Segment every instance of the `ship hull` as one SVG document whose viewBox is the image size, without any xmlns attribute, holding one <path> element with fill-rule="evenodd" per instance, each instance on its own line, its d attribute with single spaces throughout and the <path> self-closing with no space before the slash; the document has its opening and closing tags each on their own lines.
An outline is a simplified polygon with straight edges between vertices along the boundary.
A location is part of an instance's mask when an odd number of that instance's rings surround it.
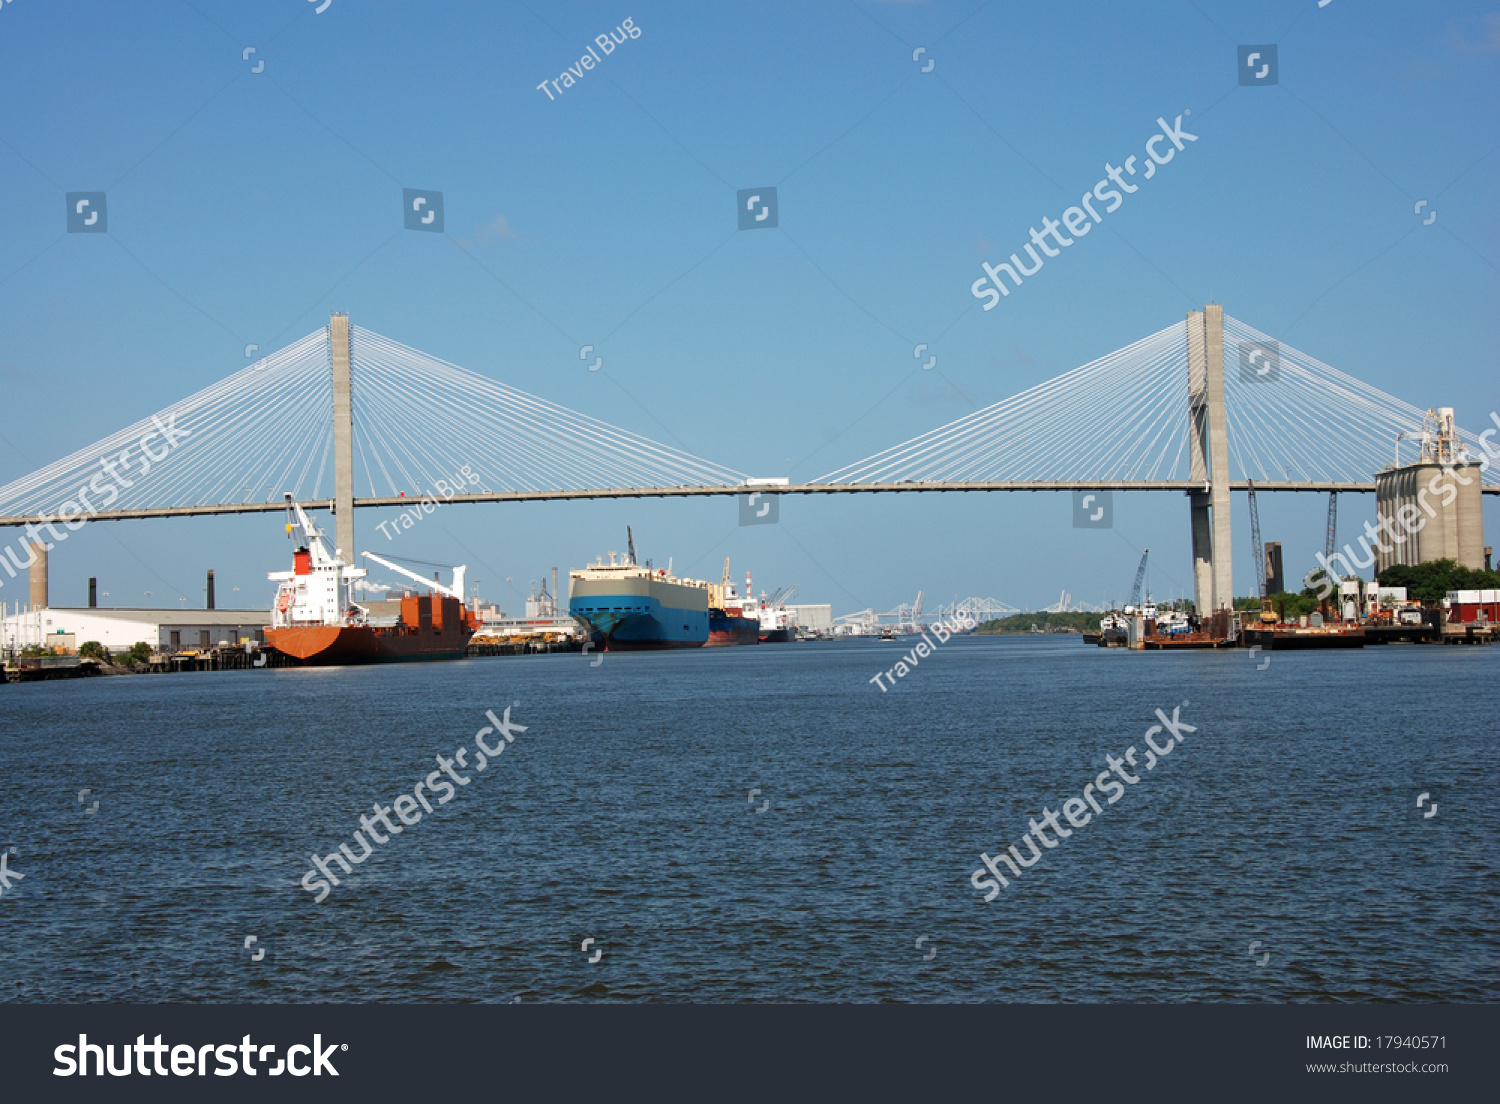
<svg viewBox="0 0 1500 1104">
<path fill-rule="evenodd" d="M 604 650 L 649 650 L 702 647 L 709 639 L 709 617 L 707 609 L 686 609 L 665 604 L 653 596 L 641 594 L 592 594 L 585 596 L 575 596 L 570 602 L 570 613 L 587 620 L 601 638 Z"/>
<path fill-rule="evenodd" d="M 457 659 L 464 656 L 470 633 L 427 634 L 403 629 L 385 630 L 359 626 L 296 626 L 282 629 L 266 629 L 265 642 L 284 654 L 298 659 L 309 665 L 319 666 Z"/>
<path fill-rule="evenodd" d="M 723 646 L 752 645 L 760 643 L 760 623 L 758 619 L 735 616 L 721 610 L 710 609 L 709 636 L 705 646 Z"/>
<path fill-rule="evenodd" d="M 1242 632 L 1244 647 L 1257 646 L 1267 650 L 1291 650 L 1361 648 L 1366 644 L 1363 628 L 1315 630 L 1288 628 L 1278 630 L 1269 628 L 1247 627 Z"/>
<path fill-rule="evenodd" d="M 570 576 L 569 615 L 590 623 L 603 650 L 651 650 L 702 647 L 709 638 L 709 598 L 707 585 L 667 577 L 666 572 L 629 565 L 587 568 Z"/>
<path fill-rule="evenodd" d="M 762 631 L 757 629 L 759 642 L 764 644 L 773 643 L 785 643 L 791 641 L 791 630 L 784 628 L 778 628 Z"/>
<path fill-rule="evenodd" d="M 337 625 L 307 624 L 267 628 L 265 642 L 285 654 L 302 661 L 305 665 L 324 666 L 459 659 L 465 655 L 466 648 L 479 623 L 452 597 L 408 596 L 393 604 L 400 612 L 393 625 Z"/>
</svg>

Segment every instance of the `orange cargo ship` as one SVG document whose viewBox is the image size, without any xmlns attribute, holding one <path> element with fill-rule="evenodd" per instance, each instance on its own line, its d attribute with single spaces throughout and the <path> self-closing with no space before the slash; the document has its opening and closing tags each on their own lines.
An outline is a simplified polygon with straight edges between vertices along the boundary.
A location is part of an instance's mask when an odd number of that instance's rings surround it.
<svg viewBox="0 0 1500 1104">
<path fill-rule="evenodd" d="M 398 624 L 310 624 L 266 629 L 266 642 L 284 653 L 311 664 L 328 665 L 462 658 L 469 640 L 479 628 L 479 620 L 454 598 L 445 596 L 418 596 L 399 599 Z"/>
<path fill-rule="evenodd" d="M 464 567 L 454 568 L 454 586 L 449 588 L 374 556 L 369 557 L 434 589 L 438 593 L 377 602 L 356 603 L 352 595 L 355 582 L 366 577 L 367 571 L 352 567 L 328 553 L 320 532 L 297 503 L 288 503 L 297 520 L 286 528 L 301 528 L 303 540 L 294 553 L 293 571 L 268 573 L 269 578 L 280 583 L 265 643 L 310 665 L 335 665 L 461 658 L 481 620 L 461 602 Z"/>
</svg>

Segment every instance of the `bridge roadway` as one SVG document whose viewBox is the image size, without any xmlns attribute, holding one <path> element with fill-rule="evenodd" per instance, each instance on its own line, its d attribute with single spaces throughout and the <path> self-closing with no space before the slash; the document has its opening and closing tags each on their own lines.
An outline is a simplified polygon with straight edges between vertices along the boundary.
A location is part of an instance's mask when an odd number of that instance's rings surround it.
<svg viewBox="0 0 1500 1104">
<path fill-rule="evenodd" d="M 471 493 L 442 498 L 435 492 L 422 492 L 407 496 L 387 496 L 353 499 L 355 508 L 403 507 L 421 501 L 424 495 L 448 503 L 556 501 L 580 499 L 657 498 L 754 494 L 777 495 L 1026 491 L 1114 491 L 1129 492 L 1170 491 L 1182 493 L 1205 490 L 1204 485 L 1190 481 L 1102 481 L 924 482 L 907 481 L 892 483 L 862 484 L 718 485 Z M 118 520 L 270 512 L 285 510 L 285 500 L 262 502 L 186 506 L 114 511 L 101 510 L 92 515 L 77 515 L 88 520 Z M 1256 492 L 1375 493 L 1374 482 L 1255 482 Z M 0 516 L 0 527 L 36 524 L 58 520 L 55 515 Z M 304 508 L 333 508 L 332 499 L 302 501 Z M 1230 483 L 1231 491 L 1247 491 L 1251 485 L 1243 480 Z M 1500 483 L 1482 486 L 1484 494 L 1500 494 Z"/>
</svg>

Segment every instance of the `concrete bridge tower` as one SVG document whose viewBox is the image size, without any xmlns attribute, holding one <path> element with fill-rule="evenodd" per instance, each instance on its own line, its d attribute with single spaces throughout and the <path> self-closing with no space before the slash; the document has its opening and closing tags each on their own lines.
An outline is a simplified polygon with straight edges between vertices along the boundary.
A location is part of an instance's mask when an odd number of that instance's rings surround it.
<svg viewBox="0 0 1500 1104">
<path fill-rule="evenodd" d="M 352 407 L 349 321 L 347 313 L 334 313 L 330 321 L 330 349 L 332 372 L 332 396 L 335 491 L 336 542 L 339 555 L 348 563 L 355 563 L 352 444 Z"/>
<path fill-rule="evenodd" d="M 1233 590 L 1230 492 L 1224 379 L 1223 314 L 1221 304 L 1209 304 L 1202 310 L 1187 314 L 1190 478 L 1203 489 L 1189 492 L 1194 570 L 1194 602 L 1199 616 L 1206 616 L 1222 608 L 1233 608 Z"/>
</svg>

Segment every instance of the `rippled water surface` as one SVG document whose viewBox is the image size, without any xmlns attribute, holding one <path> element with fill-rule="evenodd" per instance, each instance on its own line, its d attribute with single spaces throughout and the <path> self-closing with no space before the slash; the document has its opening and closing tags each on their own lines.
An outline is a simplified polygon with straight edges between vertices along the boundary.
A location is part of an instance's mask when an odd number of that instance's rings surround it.
<svg viewBox="0 0 1500 1104">
<path fill-rule="evenodd" d="M 1278 654 L 1264 671 L 1247 653 L 1136 654 L 1085 647 L 1073 637 L 966 638 L 944 645 L 885 694 L 868 681 L 903 649 L 873 640 L 652 654 L 475 659 L 443 664 L 109 678 L 0 687 L 0 845 L 22 878 L 0 893 L 0 1001 L 1167 1001 L 1494 1000 L 1497 996 L 1497 764 L 1500 648 L 1378 647 L 1359 652 Z M 1110 807 L 1053 849 L 989 905 L 969 882 L 980 856 L 1019 842 L 1029 819 L 1075 795 L 1130 746 L 1173 705 L 1196 731 Z M 387 805 L 468 744 L 470 784 L 382 846 L 320 904 L 299 883 L 318 855 L 347 842 L 375 801 Z M 526 731 L 480 774 L 473 771 L 473 736 L 508 705 Z"/>
</svg>

